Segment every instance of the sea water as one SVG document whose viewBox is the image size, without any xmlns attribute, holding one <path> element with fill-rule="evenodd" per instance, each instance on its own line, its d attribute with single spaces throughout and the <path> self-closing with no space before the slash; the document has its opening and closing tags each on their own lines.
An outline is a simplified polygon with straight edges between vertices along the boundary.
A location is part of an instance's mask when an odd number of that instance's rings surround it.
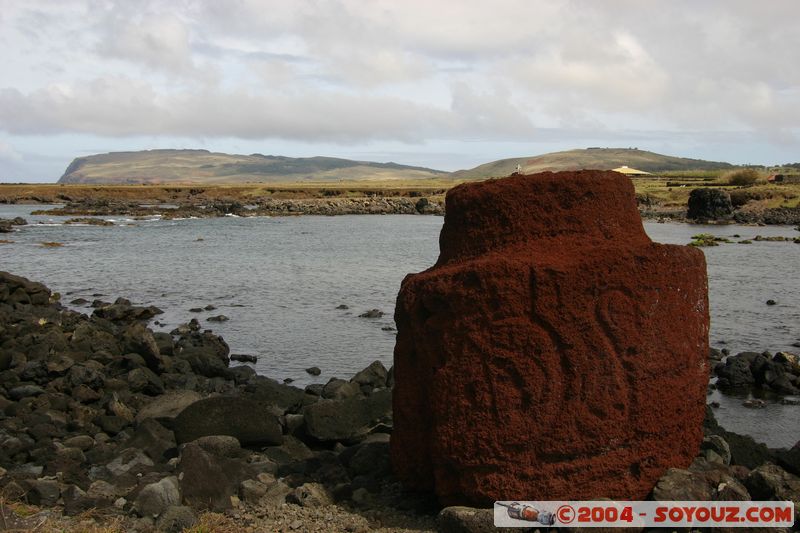
<svg viewBox="0 0 800 533">
<path fill-rule="evenodd" d="M 76 298 L 111 300 L 121 296 L 136 304 L 155 305 L 164 310 L 153 329 L 168 331 L 192 318 L 226 339 L 233 353 L 257 355 L 256 371 L 279 380 L 290 378 L 297 385 L 326 381 L 333 376 L 347 378 L 376 359 L 390 366 L 395 338 L 393 315 L 396 294 L 405 275 L 432 267 L 438 255 L 438 237 L 443 221 L 442 217 L 397 215 L 224 218 L 179 220 L 104 218 L 115 222 L 113 227 L 61 225 L 67 217 L 31 216 L 30 212 L 43 206 L 0 205 L 0 218 L 24 217 L 31 223 L 1 237 L 14 243 L 0 245 L 0 269 L 38 281 L 61 293 L 65 304 Z M 708 265 L 712 346 L 733 351 L 800 350 L 792 345 L 800 341 L 800 245 L 789 242 L 756 242 L 704 248 Z M 730 430 L 748 433 L 773 446 L 790 446 L 800 439 L 800 407 L 770 402 L 767 408 L 755 411 L 741 407 L 742 398 L 715 393 L 709 399 L 722 403 L 716 417 Z M 800 236 L 792 227 L 715 226 L 647 222 L 644 227 L 654 242 L 687 244 L 695 233 L 752 238 L 756 236 Z M 381 318 L 359 318 L 371 308 L 384 312 Z M 323 374 L 313 378 L 304 370 L 317 365 Z M 216 309 L 193 314 L 189 309 L 213 305 Z M 207 318 L 223 314 L 230 320 L 210 323 Z M 40 242 L 61 242 L 62 247 L 42 247 Z M 92 308 L 73 306 L 89 314 Z"/>
</svg>

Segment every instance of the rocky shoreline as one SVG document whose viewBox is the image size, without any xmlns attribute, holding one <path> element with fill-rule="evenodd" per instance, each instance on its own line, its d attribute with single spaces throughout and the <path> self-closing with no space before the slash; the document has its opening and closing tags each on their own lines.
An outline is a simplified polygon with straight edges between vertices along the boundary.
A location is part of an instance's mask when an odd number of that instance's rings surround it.
<svg viewBox="0 0 800 533">
<path fill-rule="evenodd" d="M 121 216 L 144 218 L 159 216 L 165 219 L 186 218 L 211 218 L 225 216 L 277 216 L 320 215 L 324 216 L 349 215 L 421 214 L 426 215 L 442 215 L 444 211 L 444 204 L 441 198 L 431 197 L 385 197 L 376 196 L 352 198 L 268 199 L 262 199 L 255 203 L 246 205 L 235 201 L 231 202 L 221 201 L 205 204 L 190 203 L 164 206 L 157 205 L 145 206 L 135 203 L 100 200 L 88 200 L 67 203 L 64 207 L 35 211 L 31 214 L 66 216 Z"/>
<path fill-rule="evenodd" d="M 265 199 L 256 204 L 244 205 L 238 202 L 217 202 L 209 204 L 154 205 L 146 206 L 135 203 L 100 201 L 89 200 L 69 203 L 62 207 L 32 211 L 32 215 L 46 215 L 80 217 L 124 216 L 139 219 L 158 217 L 165 219 L 198 218 L 212 218 L 228 216 L 248 217 L 265 216 L 273 217 L 309 215 L 331 216 L 346 215 L 432 215 L 443 216 L 445 208 L 441 197 L 361 197 L 357 198 L 319 199 Z M 664 208 L 640 203 L 639 212 L 643 220 L 663 222 L 758 225 L 800 225 L 800 208 L 777 208 L 757 210 L 736 210 L 731 216 L 722 218 L 708 217 L 697 220 L 687 217 L 687 209 Z"/>
<path fill-rule="evenodd" d="M 439 508 L 429 494 L 408 492 L 392 476 L 389 459 L 394 373 L 376 361 L 350 379 L 335 379 L 301 389 L 258 375 L 248 365 L 230 366 L 229 348 L 223 339 L 192 320 L 169 333 L 152 332 L 145 324 L 160 313 L 160 309 L 136 306 L 123 299 L 95 308 L 90 316 L 66 309 L 46 286 L 6 273 L 0 273 L 0 511 L 5 529 L 57 531 L 491 531 L 491 509 Z M 669 469 L 653 487 L 652 499 L 800 500 L 800 444 L 789 450 L 775 450 L 719 427 L 708 408 L 701 453 L 687 469 Z M 768 359 L 738 355 L 717 366 L 721 378 L 748 382 L 744 361 L 755 385 L 776 387 L 776 373 L 797 384 L 796 363 L 783 356 Z"/>
</svg>

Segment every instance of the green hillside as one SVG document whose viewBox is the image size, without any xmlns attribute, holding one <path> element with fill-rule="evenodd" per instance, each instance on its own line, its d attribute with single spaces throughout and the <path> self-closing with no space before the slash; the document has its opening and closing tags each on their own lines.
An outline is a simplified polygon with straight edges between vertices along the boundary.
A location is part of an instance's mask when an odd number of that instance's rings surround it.
<svg viewBox="0 0 800 533">
<path fill-rule="evenodd" d="M 445 172 L 419 167 L 401 165 L 394 163 L 377 163 L 325 157 L 296 158 L 256 154 L 248 155 L 233 155 L 202 150 L 148 150 L 133 152 L 117 152 L 77 158 L 67 168 L 59 183 L 119 184 L 159 183 L 225 183 L 366 180 L 382 181 L 439 178 L 446 176 Z"/>
<path fill-rule="evenodd" d="M 451 178 L 464 180 L 506 176 L 514 172 L 518 164 L 522 167 L 522 171 L 527 174 L 544 171 L 552 171 L 590 169 L 610 170 L 621 166 L 625 166 L 653 173 L 687 170 L 711 170 L 733 168 L 729 163 L 716 162 L 668 156 L 638 149 L 622 148 L 589 148 L 587 149 L 578 149 L 535 156 L 499 160 L 481 165 L 471 169 L 457 171 L 451 174 Z"/>
</svg>

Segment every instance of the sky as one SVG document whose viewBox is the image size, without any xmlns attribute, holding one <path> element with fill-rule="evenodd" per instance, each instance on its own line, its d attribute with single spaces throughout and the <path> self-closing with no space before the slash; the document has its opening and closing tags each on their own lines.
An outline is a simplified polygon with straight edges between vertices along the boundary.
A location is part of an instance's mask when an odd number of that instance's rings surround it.
<svg viewBox="0 0 800 533">
<path fill-rule="evenodd" d="M 320 155 L 425 166 L 445 170 L 468 168 L 494 160 L 591 146 L 635 147 L 667 154 L 743 164 L 770 164 L 800 161 L 800 1 L 755 2 L 748 0 L 491 0 L 215 0 L 0 0 L 0 181 L 52 182 L 58 179 L 73 158 L 97 153 L 162 148 L 199 148 L 230 153 L 257 153 L 298 157 Z"/>
</svg>

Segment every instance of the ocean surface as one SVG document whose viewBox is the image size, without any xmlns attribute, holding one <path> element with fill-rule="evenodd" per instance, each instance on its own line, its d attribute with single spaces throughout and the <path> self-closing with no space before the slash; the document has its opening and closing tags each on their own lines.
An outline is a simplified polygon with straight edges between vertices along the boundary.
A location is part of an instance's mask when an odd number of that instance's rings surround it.
<svg viewBox="0 0 800 533">
<path fill-rule="evenodd" d="M 25 217 L 30 224 L 0 238 L 15 241 L 0 245 L 0 269 L 42 282 L 61 294 L 64 304 L 76 298 L 112 300 L 121 296 L 138 304 L 155 305 L 166 311 L 151 328 L 168 331 L 192 318 L 224 337 L 234 353 L 258 355 L 257 371 L 279 380 L 291 377 L 299 387 L 312 382 L 326 382 L 331 376 L 348 377 L 377 359 L 390 366 L 395 338 L 393 314 L 396 295 L 404 275 L 429 268 L 438 257 L 438 237 L 443 218 L 430 216 L 366 216 L 190 219 L 182 220 L 132 220 L 110 217 L 115 227 L 61 225 L 67 217 L 31 216 L 30 212 L 43 206 L 0 205 L 0 218 Z M 708 265 L 711 312 L 711 345 L 735 353 L 747 350 L 800 351 L 791 345 L 800 341 L 800 245 L 784 242 L 755 242 L 749 245 L 729 244 L 704 249 Z M 800 407 L 770 402 L 766 409 L 752 410 L 741 407 L 742 398 L 715 393 L 708 398 L 721 403 L 716 416 L 727 429 L 750 434 L 771 446 L 791 446 L 800 439 Z M 792 227 L 711 226 L 647 223 L 645 229 L 654 241 L 686 245 L 694 234 L 706 232 L 722 236 L 799 236 Z M 376 308 L 386 313 L 382 318 L 368 319 L 357 315 Z M 313 379 L 304 370 L 311 366 L 321 367 L 322 375 Z M 207 322 L 208 317 L 223 314 L 231 319 L 225 323 Z M 188 309 L 211 304 L 217 309 L 194 314 Z M 63 247 L 42 247 L 40 242 L 61 242 Z M 89 314 L 92 308 L 72 306 Z M 765 305 L 770 298 L 778 304 Z"/>
</svg>

